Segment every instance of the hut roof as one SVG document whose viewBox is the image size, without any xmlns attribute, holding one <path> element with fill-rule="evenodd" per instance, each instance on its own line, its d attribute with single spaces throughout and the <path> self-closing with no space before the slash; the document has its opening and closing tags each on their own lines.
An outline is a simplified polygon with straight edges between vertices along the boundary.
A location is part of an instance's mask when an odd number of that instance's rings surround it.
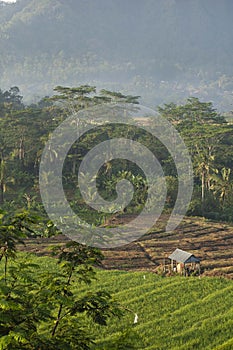
<svg viewBox="0 0 233 350">
<path fill-rule="evenodd" d="M 196 262 L 196 263 L 200 262 L 200 259 L 196 258 L 193 254 L 187 252 L 180 249 L 176 249 L 169 257 L 169 259 L 174 260 L 180 263 L 187 263 Z"/>
</svg>

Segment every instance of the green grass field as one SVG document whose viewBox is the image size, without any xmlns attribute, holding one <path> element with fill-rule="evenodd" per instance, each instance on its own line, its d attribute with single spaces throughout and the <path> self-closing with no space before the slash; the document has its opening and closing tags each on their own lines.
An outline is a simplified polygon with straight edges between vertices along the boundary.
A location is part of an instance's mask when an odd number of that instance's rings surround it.
<svg viewBox="0 0 233 350">
<path fill-rule="evenodd" d="M 121 332 L 131 328 L 140 336 L 141 342 L 138 349 L 155 350 L 189 350 L 193 349 L 204 350 L 228 350 L 233 349 L 233 281 L 222 278 L 204 277 L 200 278 L 190 277 L 164 277 L 148 272 L 105 271 L 97 269 L 97 278 L 90 286 L 80 285 L 75 282 L 75 293 L 81 294 L 85 292 L 86 288 L 93 290 L 106 290 L 112 293 L 115 299 L 121 303 L 128 310 L 121 319 L 113 318 L 107 327 L 98 327 L 91 323 L 89 325 L 91 332 L 96 334 L 97 341 L 93 349 L 109 350 L 108 345 L 108 340 L 117 338 Z M 45 257 L 39 258 L 32 255 L 32 261 L 38 263 L 42 269 L 56 270 L 56 259 Z M 134 325 L 134 313 L 138 314 L 138 323 Z"/>
<path fill-rule="evenodd" d="M 195 278 L 169 277 L 163 278 L 151 273 L 127 273 L 114 271 L 106 272 L 102 271 L 98 273 L 99 280 L 96 284 L 96 288 L 100 286 L 112 291 L 117 299 L 122 301 L 123 305 L 138 314 L 138 323 L 134 328 L 142 337 L 145 344 L 143 348 L 149 350 L 162 349 L 187 350 L 191 349 L 228 350 L 233 349 L 233 282 L 225 279 L 211 278 Z M 105 336 L 112 337 L 118 332 L 134 322 L 134 314 L 128 314 L 124 319 L 109 326 L 100 337 L 99 343 L 103 345 Z"/>
</svg>

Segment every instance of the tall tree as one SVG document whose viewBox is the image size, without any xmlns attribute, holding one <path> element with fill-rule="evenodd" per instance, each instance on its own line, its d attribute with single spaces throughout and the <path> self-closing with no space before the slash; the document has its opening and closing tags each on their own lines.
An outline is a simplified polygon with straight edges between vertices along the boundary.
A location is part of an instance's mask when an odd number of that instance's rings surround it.
<svg viewBox="0 0 233 350">
<path fill-rule="evenodd" d="M 220 171 L 216 170 L 216 173 L 211 176 L 211 188 L 215 194 L 219 196 L 222 207 L 224 208 L 226 203 L 229 198 L 231 199 L 232 189 L 233 189 L 232 174 L 231 170 L 232 169 L 223 167 Z"/>
</svg>

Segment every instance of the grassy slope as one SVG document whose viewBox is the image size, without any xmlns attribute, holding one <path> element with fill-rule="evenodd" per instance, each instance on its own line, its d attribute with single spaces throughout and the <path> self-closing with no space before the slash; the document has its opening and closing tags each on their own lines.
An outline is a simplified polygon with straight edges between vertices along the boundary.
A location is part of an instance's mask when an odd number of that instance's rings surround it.
<svg viewBox="0 0 233 350">
<path fill-rule="evenodd" d="M 134 272 L 104 271 L 98 272 L 99 280 L 96 284 L 113 291 L 116 298 L 122 301 L 123 305 L 137 313 L 139 317 L 139 321 L 135 328 L 142 337 L 145 343 L 144 349 L 150 350 L 161 349 L 186 349 L 184 350 L 194 349 L 225 350 L 233 348 L 233 336 L 232 332 L 233 320 L 233 309 L 232 305 L 233 291 L 233 282 L 222 278 L 182 278 L 178 277 L 164 278 L 151 273 Z M 99 340 L 100 344 L 100 349 L 103 349 L 104 343 L 104 337 L 112 337 L 125 327 L 133 323 L 134 315 L 129 313 L 124 319 L 119 322 L 115 322 L 106 329 Z"/>
<path fill-rule="evenodd" d="M 90 332 L 94 331 L 98 338 L 97 344 L 93 349 L 109 350 L 107 344 L 109 339 L 114 339 L 120 332 L 133 325 L 134 313 L 139 314 L 138 324 L 133 327 L 142 338 L 145 345 L 138 349 L 155 350 L 187 350 L 192 349 L 205 350 L 229 350 L 233 348 L 233 335 L 232 331 L 233 321 L 233 281 L 229 279 L 204 277 L 200 278 L 168 277 L 162 277 L 149 272 L 106 271 L 97 270 L 97 279 L 88 289 L 98 290 L 103 289 L 113 293 L 114 297 L 130 310 L 122 319 L 112 319 L 108 326 L 99 328 L 90 323 Z M 38 263 L 42 269 L 56 269 L 56 260 L 46 257 L 33 257 L 33 261 Z M 86 287 L 77 284 L 75 290 L 80 295 L 84 292 Z"/>
</svg>

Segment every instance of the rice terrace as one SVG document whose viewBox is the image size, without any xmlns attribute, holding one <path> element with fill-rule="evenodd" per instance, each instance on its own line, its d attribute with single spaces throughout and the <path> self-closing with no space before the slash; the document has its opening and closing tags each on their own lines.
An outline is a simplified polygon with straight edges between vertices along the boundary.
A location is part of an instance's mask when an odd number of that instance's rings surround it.
<svg viewBox="0 0 233 350">
<path fill-rule="evenodd" d="M 68 153 L 58 177 L 56 164 L 60 159 L 59 149 L 54 149 L 46 139 L 65 117 L 70 105 L 57 105 L 57 101 L 69 99 L 71 95 L 75 102 L 74 107 L 79 109 L 85 95 L 85 104 L 116 98 L 134 106 L 129 109 L 137 110 L 137 97 L 103 90 L 97 96 L 95 87 L 85 85 L 76 88 L 56 87 L 58 94 L 41 102 L 43 107 L 27 107 L 22 104 L 18 87 L 1 94 L 14 102 L 3 103 L 3 112 L 6 117 L 0 119 L 3 144 L 0 173 L 1 184 L 0 189 L 0 270 L 0 349 L 53 350 L 57 349 L 84 350 L 172 349 L 231 350 L 233 345 L 232 325 L 233 269 L 232 183 L 231 163 L 232 155 L 232 123 L 228 122 L 214 110 L 212 105 L 190 97 L 184 105 L 178 106 L 171 104 L 159 109 L 161 115 L 172 120 L 183 136 L 192 156 L 194 185 L 186 215 L 176 229 L 165 231 L 178 197 L 185 202 L 185 198 L 179 195 L 179 179 L 176 160 L 169 156 L 168 149 L 151 133 L 134 124 L 112 123 L 100 126 L 98 118 L 95 126 L 81 136 L 81 145 L 73 144 L 70 148 L 66 138 L 60 148 L 67 147 Z M 70 221 L 61 213 L 64 208 L 63 203 L 69 202 L 72 212 L 88 224 L 71 230 L 77 236 L 92 237 L 92 232 L 105 229 L 111 234 L 111 230 L 129 224 L 137 217 L 137 228 L 130 231 L 138 236 L 150 220 L 150 215 L 139 216 L 149 200 L 149 189 L 164 206 L 158 222 L 136 240 L 129 236 L 130 243 L 123 242 L 120 246 L 103 248 L 81 243 L 77 239 L 69 240 L 67 234 L 63 235 L 46 211 L 46 195 L 42 198 L 40 185 L 54 189 L 54 194 L 57 199 L 51 208 L 55 208 L 62 227 L 70 231 Z M 106 160 L 97 170 L 97 177 L 88 175 L 92 164 L 88 164 L 87 175 L 78 170 L 89 151 L 106 138 L 115 138 L 120 135 L 119 150 L 125 143 L 122 137 L 139 141 L 156 155 L 165 170 L 148 180 L 135 162 L 125 158 Z M 133 193 L 128 205 L 116 210 L 117 185 L 131 181 Z M 108 212 L 95 210 L 85 199 L 86 194 L 94 201 L 97 192 L 112 209 Z M 46 143 L 49 168 L 41 173 L 40 162 L 41 152 Z M 57 180 L 64 190 L 64 195 L 61 201 L 55 186 Z M 88 109 L 81 108 L 81 116 L 76 122 L 86 123 L 85 114 Z M 151 117 L 148 122 L 151 129 L 157 127 L 158 119 Z M 83 194 L 79 182 L 80 178 L 84 181 Z M 185 120 L 181 117 L 185 111 L 189 113 Z M 123 200 L 128 194 L 124 190 L 121 194 Z M 162 188 L 166 182 L 166 197 Z M 108 147 L 108 155 L 115 151 Z M 97 186 L 93 193 L 93 182 Z M 186 169 L 188 164 L 180 163 Z M 172 137 L 175 132 L 172 126 Z"/>
<path fill-rule="evenodd" d="M 156 231 L 144 236 L 141 240 L 120 248 L 104 251 L 103 267 L 97 270 L 97 280 L 92 284 L 91 289 L 107 288 L 128 310 L 123 320 L 112 320 L 101 333 L 101 337 L 97 337 L 96 344 L 93 349 L 118 349 L 110 346 L 113 339 L 118 342 L 121 337 L 123 342 L 127 338 L 125 347 L 118 347 L 122 349 L 201 349 L 230 350 L 233 346 L 232 330 L 233 316 L 232 300 L 233 296 L 233 287 L 232 280 L 233 272 L 232 265 L 233 227 L 227 224 L 213 222 L 199 218 L 192 218 L 186 217 L 175 232 L 168 234 L 163 231 L 165 216 Z M 184 277 L 174 274 L 163 274 L 164 258 L 177 246 L 181 247 L 201 258 L 202 273 L 200 278 L 196 277 Z M 54 260 L 46 257 L 54 245 L 63 245 L 69 240 L 64 236 L 57 236 L 49 238 L 28 239 L 24 250 L 32 252 L 42 258 L 31 258 L 43 266 L 54 265 Z M 136 334 L 131 334 L 129 330 L 132 325 Z M 135 313 L 138 317 L 138 322 L 134 324 Z M 93 325 L 96 335 L 100 331 Z M 137 346 L 132 347 L 136 338 Z"/>
<path fill-rule="evenodd" d="M 233 0 L 0 0 L 0 280 L 0 350 L 233 350 L 233 64 Z"/>
</svg>

